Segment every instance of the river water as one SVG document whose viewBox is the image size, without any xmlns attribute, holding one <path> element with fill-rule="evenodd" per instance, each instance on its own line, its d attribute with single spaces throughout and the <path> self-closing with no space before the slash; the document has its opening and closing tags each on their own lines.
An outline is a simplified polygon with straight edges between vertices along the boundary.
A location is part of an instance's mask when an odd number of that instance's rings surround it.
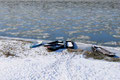
<svg viewBox="0 0 120 80">
<path fill-rule="evenodd" d="M 119 3 L 109 2 L 72 2 L 68 1 L 64 2 L 57 1 L 51 2 L 31 1 L 19 1 L 15 2 L 13 1 L 9 2 L 5 1 L 7 2 L 0 2 L 0 36 L 14 37 L 25 38 L 33 39 L 52 40 L 59 40 L 57 39 L 64 40 L 70 40 L 87 43 L 97 44 L 101 45 L 114 46 L 120 46 L 120 5 Z"/>
</svg>

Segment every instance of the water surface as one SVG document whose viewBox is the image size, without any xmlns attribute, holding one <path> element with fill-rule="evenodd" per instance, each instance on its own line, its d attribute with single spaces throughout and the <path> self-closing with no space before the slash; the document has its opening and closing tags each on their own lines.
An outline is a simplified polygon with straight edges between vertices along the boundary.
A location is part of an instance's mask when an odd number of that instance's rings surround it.
<svg viewBox="0 0 120 80">
<path fill-rule="evenodd" d="M 119 46 L 120 44 L 120 5 L 119 3 L 109 2 L 69 2 L 71 1 L 65 2 L 56 2 L 58 1 L 52 2 L 30 1 L 25 1 L 27 2 L 21 1 L 17 2 L 0 2 L 0 36 L 18 37 L 23 38 L 37 39 L 52 40 L 60 39 L 63 40 L 70 40 L 88 43 L 113 46 Z"/>
</svg>

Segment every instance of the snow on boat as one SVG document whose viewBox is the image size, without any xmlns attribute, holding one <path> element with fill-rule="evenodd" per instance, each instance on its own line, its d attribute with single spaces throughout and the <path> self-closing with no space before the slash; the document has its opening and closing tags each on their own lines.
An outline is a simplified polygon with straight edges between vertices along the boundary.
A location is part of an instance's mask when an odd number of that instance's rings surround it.
<svg viewBox="0 0 120 80">
<path fill-rule="evenodd" d="M 67 48 L 74 49 L 74 42 L 72 41 L 66 41 L 65 45 L 66 47 Z"/>
<path fill-rule="evenodd" d="M 64 42 L 59 40 L 55 41 L 54 41 L 44 44 L 44 47 L 51 46 L 60 45 L 64 45 Z"/>
</svg>

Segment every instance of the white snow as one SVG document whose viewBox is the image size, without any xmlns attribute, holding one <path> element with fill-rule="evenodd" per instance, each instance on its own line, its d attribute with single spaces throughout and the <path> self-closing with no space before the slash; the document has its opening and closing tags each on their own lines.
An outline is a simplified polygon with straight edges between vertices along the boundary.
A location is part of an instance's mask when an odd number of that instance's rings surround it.
<svg viewBox="0 0 120 80">
<path fill-rule="evenodd" d="M 60 50 L 53 52 L 47 52 L 46 48 L 42 46 L 40 47 L 30 49 L 29 46 L 32 44 L 27 42 L 17 40 L 7 39 L 1 39 L 0 42 L 0 80 L 120 80 L 120 62 L 110 62 L 101 60 L 85 59 L 82 54 L 69 53 L 66 49 Z M 77 42 L 78 48 L 86 50 L 90 50 L 91 44 L 78 43 Z M 120 50 L 120 48 L 106 47 L 104 48 L 109 49 L 117 54 Z M 13 57 L 11 56 L 7 57 L 6 58 L 4 54 L 8 52 L 10 52 L 10 53 L 16 55 Z"/>
<path fill-rule="evenodd" d="M 66 44 L 70 47 L 74 47 L 73 46 L 71 42 L 69 42 Z"/>
</svg>

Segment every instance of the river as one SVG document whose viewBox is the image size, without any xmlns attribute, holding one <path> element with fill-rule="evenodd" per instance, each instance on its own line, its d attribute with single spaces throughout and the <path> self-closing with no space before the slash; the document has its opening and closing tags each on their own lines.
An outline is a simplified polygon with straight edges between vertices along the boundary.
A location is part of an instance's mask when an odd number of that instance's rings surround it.
<svg viewBox="0 0 120 80">
<path fill-rule="evenodd" d="M 111 46 L 120 46 L 120 3 L 108 2 L 97 2 L 74 1 L 26 1 L 1 1 L 0 4 L 0 36 L 14 37 L 25 38 L 33 39 L 52 40 L 71 40 L 79 42 L 94 44 L 104 45 Z"/>
</svg>

